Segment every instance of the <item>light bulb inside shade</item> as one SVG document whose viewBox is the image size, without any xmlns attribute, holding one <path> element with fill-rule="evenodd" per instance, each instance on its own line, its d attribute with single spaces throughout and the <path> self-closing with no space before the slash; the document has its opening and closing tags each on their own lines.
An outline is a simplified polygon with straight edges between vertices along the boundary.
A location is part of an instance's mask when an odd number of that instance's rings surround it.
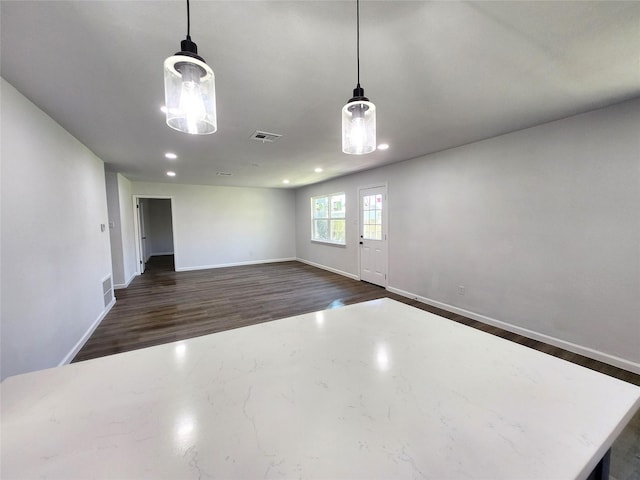
<svg viewBox="0 0 640 480">
<path fill-rule="evenodd" d="M 191 134 L 198 134 L 199 123 L 205 119 L 206 115 L 206 110 L 200 85 L 201 69 L 199 66 L 184 62 L 178 69 L 182 75 L 182 83 L 179 104 L 179 108 L 183 115 L 186 122 L 187 132 Z"/>
<path fill-rule="evenodd" d="M 375 105 L 369 101 L 361 100 L 354 100 L 343 107 L 342 112 L 342 149 L 344 153 L 351 154 L 366 154 L 375 151 L 376 147 L 376 126 Z"/>
<path fill-rule="evenodd" d="M 364 122 L 364 118 L 362 116 L 352 118 L 350 130 L 348 134 L 349 138 L 349 142 L 355 151 L 351 152 L 356 154 L 360 153 L 364 153 L 364 149 L 366 141 L 366 131 Z"/>
<path fill-rule="evenodd" d="M 183 132 L 193 134 L 203 134 L 214 133 L 217 129 L 215 97 L 215 81 L 213 72 L 206 63 L 197 59 L 183 55 L 176 55 L 165 59 L 165 101 L 167 109 L 166 113 L 167 123 L 170 127 Z"/>
</svg>

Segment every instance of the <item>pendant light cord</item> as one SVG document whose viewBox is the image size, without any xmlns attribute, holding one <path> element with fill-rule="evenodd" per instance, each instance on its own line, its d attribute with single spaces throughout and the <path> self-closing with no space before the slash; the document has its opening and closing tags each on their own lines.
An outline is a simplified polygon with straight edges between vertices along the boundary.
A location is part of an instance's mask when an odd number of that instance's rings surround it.
<svg viewBox="0 0 640 480">
<path fill-rule="evenodd" d="M 187 6 L 187 39 L 190 40 L 191 40 L 190 35 L 190 5 L 189 0 L 186 0 Z"/>
<path fill-rule="evenodd" d="M 357 87 L 360 88 L 359 75 L 360 77 L 360 68 L 359 49 L 360 42 L 359 35 L 359 0 L 357 0 Z"/>
</svg>

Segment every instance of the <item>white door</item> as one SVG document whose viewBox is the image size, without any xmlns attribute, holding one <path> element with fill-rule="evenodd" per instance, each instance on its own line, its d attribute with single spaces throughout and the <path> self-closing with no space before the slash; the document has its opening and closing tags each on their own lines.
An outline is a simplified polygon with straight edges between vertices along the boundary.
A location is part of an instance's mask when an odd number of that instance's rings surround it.
<svg viewBox="0 0 640 480">
<path fill-rule="evenodd" d="M 386 213 L 387 205 L 387 186 L 379 186 L 359 190 L 360 214 L 360 279 L 375 284 L 386 287 L 387 283 L 387 230 L 386 225 L 387 217 Z"/>
</svg>

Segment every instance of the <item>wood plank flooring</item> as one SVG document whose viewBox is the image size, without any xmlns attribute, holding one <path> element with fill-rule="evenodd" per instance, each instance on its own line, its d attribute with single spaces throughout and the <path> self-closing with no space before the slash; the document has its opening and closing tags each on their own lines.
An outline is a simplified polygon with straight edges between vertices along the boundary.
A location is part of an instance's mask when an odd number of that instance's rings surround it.
<svg viewBox="0 0 640 480">
<path fill-rule="evenodd" d="M 250 325 L 310 312 L 386 297 L 399 301 L 524 345 L 640 386 L 639 375 L 494 327 L 391 293 L 380 287 L 364 282 L 357 281 L 298 262 L 287 262 L 182 272 L 174 272 L 173 256 L 151 257 L 144 274 L 134 280 L 126 290 L 116 290 L 116 304 L 73 360 L 75 362 Z M 640 412 L 616 442 L 612 451 L 611 476 L 618 480 L 640 480 Z"/>
</svg>

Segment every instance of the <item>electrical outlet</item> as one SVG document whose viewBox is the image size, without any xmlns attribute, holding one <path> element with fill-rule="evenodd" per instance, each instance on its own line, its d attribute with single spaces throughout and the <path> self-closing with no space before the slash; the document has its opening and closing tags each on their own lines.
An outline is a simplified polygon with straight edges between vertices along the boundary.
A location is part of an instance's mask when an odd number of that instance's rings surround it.
<svg viewBox="0 0 640 480">
<path fill-rule="evenodd" d="M 458 291 L 459 295 L 464 295 L 465 293 L 465 286 L 461 285 L 459 286 L 458 287 Z"/>
</svg>

